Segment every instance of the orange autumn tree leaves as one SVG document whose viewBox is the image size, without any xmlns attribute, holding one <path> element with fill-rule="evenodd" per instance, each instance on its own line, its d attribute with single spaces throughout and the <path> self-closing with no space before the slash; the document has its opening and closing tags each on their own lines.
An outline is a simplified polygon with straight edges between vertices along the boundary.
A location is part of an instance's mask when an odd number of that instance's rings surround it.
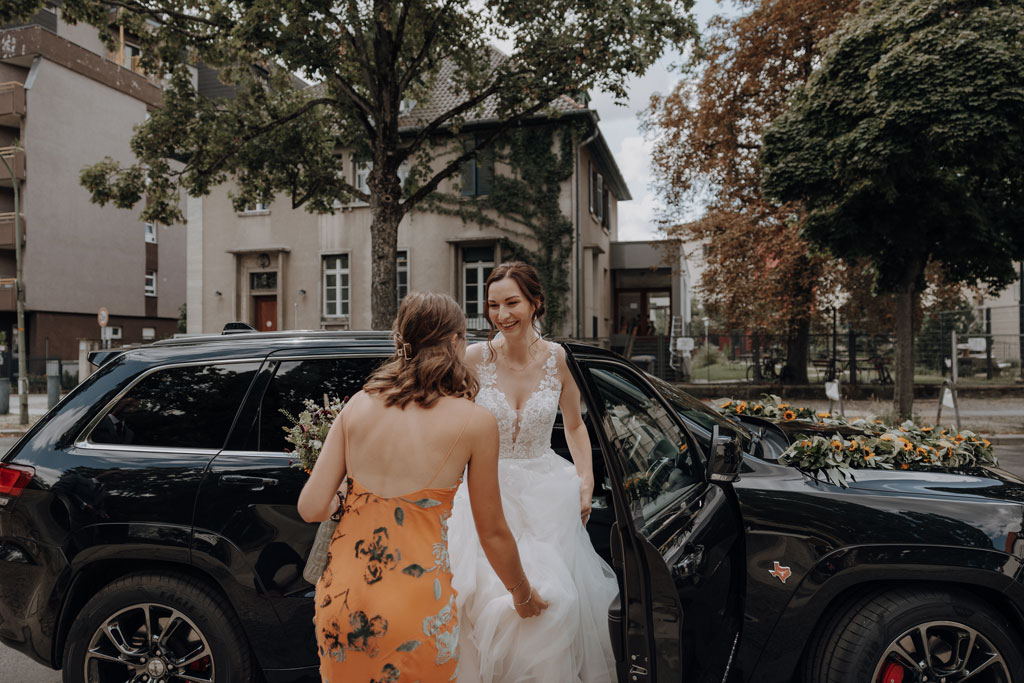
<svg viewBox="0 0 1024 683">
<path fill-rule="evenodd" d="M 805 382 L 810 324 L 820 293 L 833 288 L 829 263 L 823 256 L 811 254 L 800 235 L 804 214 L 799 205 L 782 205 L 766 200 L 761 193 L 761 170 L 758 159 L 762 131 L 784 108 L 792 90 L 806 81 L 820 54 L 821 44 L 848 14 L 857 10 L 857 0 L 736 0 L 738 16 L 715 16 L 690 60 L 682 68 L 682 78 L 670 94 L 654 97 L 644 119 L 645 131 L 655 142 L 653 159 L 658 188 L 668 207 L 664 220 L 667 236 L 706 244 L 706 265 L 701 282 L 702 298 L 709 312 L 729 327 L 754 330 L 757 341 L 771 337 L 785 340 L 787 363 L 784 376 L 795 382 Z M 703 204 L 704 214 L 697 220 L 684 220 L 696 203 Z"/>
</svg>

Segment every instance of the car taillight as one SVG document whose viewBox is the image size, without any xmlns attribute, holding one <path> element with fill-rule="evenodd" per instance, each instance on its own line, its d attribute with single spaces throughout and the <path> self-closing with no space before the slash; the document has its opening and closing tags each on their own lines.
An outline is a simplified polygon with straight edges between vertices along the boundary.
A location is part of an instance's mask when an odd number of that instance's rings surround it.
<svg viewBox="0 0 1024 683">
<path fill-rule="evenodd" d="M 30 481 L 34 475 L 34 468 L 26 466 L 21 466 L 6 464 L 0 464 L 0 495 L 15 497 L 19 496 Z"/>
</svg>

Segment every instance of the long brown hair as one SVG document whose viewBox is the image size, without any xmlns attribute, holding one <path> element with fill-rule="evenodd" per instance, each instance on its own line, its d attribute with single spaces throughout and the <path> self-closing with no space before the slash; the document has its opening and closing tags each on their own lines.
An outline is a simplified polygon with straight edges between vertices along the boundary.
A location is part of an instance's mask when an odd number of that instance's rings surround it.
<svg viewBox="0 0 1024 683">
<path fill-rule="evenodd" d="M 490 287 L 493 283 L 508 278 L 514 280 L 525 298 L 535 307 L 530 323 L 535 327 L 538 320 L 545 313 L 544 294 L 536 270 L 530 265 L 521 261 L 499 263 L 485 281 L 485 307 L 487 307 Z M 486 316 L 490 329 L 487 343 L 493 357 L 494 351 L 491 343 L 498 330 L 488 311 Z"/>
<path fill-rule="evenodd" d="M 395 356 L 376 370 L 363 386 L 364 392 L 382 395 L 388 407 L 396 405 L 403 408 L 412 401 L 425 408 L 430 407 L 443 396 L 455 396 L 473 399 L 478 391 L 478 381 L 459 356 L 451 340 L 453 334 L 464 338 L 466 331 L 465 315 L 457 303 L 447 294 L 427 292 L 411 292 L 402 300 L 393 327 L 396 349 Z"/>
</svg>

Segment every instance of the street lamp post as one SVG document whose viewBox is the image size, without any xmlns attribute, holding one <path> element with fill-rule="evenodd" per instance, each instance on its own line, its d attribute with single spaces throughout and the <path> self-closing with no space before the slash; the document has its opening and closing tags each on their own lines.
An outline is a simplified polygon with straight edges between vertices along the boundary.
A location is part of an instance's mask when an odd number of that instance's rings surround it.
<svg viewBox="0 0 1024 683">
<path fill-rule="evenodd" d="M 703 317 L 703 321 L 705 330 L 705 352 L 706 356 L 705 359 L 707 370 L 707 378 L 709 384 L 710 382 L 710 369 L 711 361 L 709 339 L 709 317 Z"/>
<path fill-rule="evenodd" d="M 23 266 L 20 215 L 20 183 L 14 171 L 4 155 L 0 154 L 0 158 L 11 177 L 14 194 L 14 213 L 16 269 L 16 296 L 17 326 L 16 335 L 18 351 L 19 424 L 28 425 L 28 389 L 27 358 L 25 342 L 24 308 Z"/>
</svg>

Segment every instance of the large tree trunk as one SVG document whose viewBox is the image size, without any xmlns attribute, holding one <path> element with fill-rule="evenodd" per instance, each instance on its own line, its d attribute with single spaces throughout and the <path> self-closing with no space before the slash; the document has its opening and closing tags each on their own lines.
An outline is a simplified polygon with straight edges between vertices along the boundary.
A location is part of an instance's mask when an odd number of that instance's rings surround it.
<svg viewBox="0 0 1024 683">
<path fill-rule="evenodd" d="M 371 311 L 371 327 L 377 330 L 390 330 L 397 313 L 397 231 L 404 212 L 399 202 L 400 194 L 397 173 L 392 173 L 390 177 L 373 177 L 376 169 L 371 172 L 370 182 L 371 190 L 370 208 L 372 217 L 371 232 Z"/>
<path fill-rule="evenodd" d="M 918 295 L 917 288 L 917 276 L 902 280 L 896 296 L 897 302 L 894 387 L 894 410 L 900 421 L 911 419 L 913 407 L 914 352 L 913 343 L 913 315 L 915 299 Z"/>
<path fill-rule="evenodd" d="M 790 321 L 789 326 L 789 333 L 787 337 L 787 348 L 786 361 L 781 374 L 781 380 L 787 384 L 808 384 L 807 368 L 809 349 L 809 332 L 810 322 L 808 318 L 798 318 Z"/>
</svg>

